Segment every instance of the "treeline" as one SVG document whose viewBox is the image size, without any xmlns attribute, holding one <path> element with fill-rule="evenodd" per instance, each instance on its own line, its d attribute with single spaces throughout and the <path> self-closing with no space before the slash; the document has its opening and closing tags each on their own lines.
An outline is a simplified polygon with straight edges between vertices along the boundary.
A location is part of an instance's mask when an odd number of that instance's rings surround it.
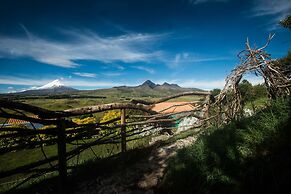
<svg viewBox="0 0 291 194">
<path fill-rule="evenodd" d="M 258 99 L 267 97 L 268 94 L 266 86 L 263 84 L 252 85 L 249 81 L 244 79 L 239 85 L 239 92 L 241 93 L 242 99 L 243 104 L 254 101 Z M 219 89 L 213 89 L 212 91 L 212 95 L 215 96 L 219 94 L 221 90 Z"/>
</svg>

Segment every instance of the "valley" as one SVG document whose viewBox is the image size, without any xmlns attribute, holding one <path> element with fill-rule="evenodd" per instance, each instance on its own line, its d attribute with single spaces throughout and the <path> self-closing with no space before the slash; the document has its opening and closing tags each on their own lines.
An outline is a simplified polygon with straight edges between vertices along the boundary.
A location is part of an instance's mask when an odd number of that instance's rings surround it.
<svg viewBox="0 0 291 194">
<path fill-rule="evenodd" d="M 163 97 L 173 95 L 179 93 L 193 91 L 204 91 L 197 88 L 183 88 L 176 84 L 163 83 L 162 85 L 156 84 L 149 80 L 146 81 L 140 85 L 136 86 L 122 86 L 104 89 L 88 90 L 76 90 L 76 89 L 64 86 L 59 80 L 54 80 L 54 81 L 45 85 L 33 90 L 28 90 L 21 92 L 6 94 L 0 94 L 0 98 L 6 99 L 15 100 L 51 110 L 62 110 L 87 106 L 116 102 L 125 102 L 129 101 L 133 99 L 154 100 Z M 200 97 L 196 96 L 184 96 L 170 100 L 173 101 L 197 101 L 201 99 Z"/>
</svg>

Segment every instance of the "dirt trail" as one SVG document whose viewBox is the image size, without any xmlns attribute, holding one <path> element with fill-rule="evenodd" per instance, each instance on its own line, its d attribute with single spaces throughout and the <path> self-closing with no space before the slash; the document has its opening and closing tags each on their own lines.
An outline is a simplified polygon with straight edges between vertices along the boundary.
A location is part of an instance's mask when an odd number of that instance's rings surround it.
<svg viewBox="0 0 291 194">
<path fill-rule="evenodd" d="M 183 139 L 178 140 L 172 143 L 162 147 L 152 150 L 147 158 L 129 167 L 114 174 L 109 175 L 96 178 L 96 179 L 84 182 L 79 185 L 76 193 L 92 193 L 109 194 L 113 193 L 124 194 L 149 193 L 154 193 L 154 189 L 157 187 L 165 173 L 165 169 L 167 164 L 167 160 L 176 153 L 176 150 L 190 145 L 196 141 L 196 137 L 190 136 Z"/>
</svg>

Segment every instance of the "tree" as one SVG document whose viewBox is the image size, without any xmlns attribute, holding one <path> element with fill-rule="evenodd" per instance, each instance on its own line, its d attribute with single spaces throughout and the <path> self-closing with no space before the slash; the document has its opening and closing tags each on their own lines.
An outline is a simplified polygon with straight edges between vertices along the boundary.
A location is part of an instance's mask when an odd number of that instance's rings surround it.
<svg viewBox="0 0 291 194">
<path fill-rule="evenodd" d="M 257 84 L 259 85 L 254 85 L 252 88 L 252 94 L 254 99 L 257 99 L 261 98 L 269 96 L 268 95 L 267 89 L 265 85 L 263 84 Z"/>
<path fill-rule="evenodd" d="M 288 15 L 287 17 L 279 22 L 282 26 L 286 28 L 291 29 L 291 15 Z"/>
<path fill-rule="evenodd" d="M 252 88 L 253 88 L 252 84 L 248 81 L 244 79 L 239 85 L 238 87 L 242 97 L 242 102 L 245 103 L 249 101 L 253 101 L 254 99 L 254 97 Z"/>
<path fill-rule="evenodd" d="M 221 89 L 216 88 L 212 90 L 211 93 L 214 97 L 215 96 L 218 95 L 221 91 Z"/>
<path fill-rule="evenodd" d="M 291 51 L 288 51 L 288 52 L 287 56 L 283 58 L 278 61 L 280 66 L 281 66 L 283 73 L 289 78 L 291 78 Z"/>
</svg>

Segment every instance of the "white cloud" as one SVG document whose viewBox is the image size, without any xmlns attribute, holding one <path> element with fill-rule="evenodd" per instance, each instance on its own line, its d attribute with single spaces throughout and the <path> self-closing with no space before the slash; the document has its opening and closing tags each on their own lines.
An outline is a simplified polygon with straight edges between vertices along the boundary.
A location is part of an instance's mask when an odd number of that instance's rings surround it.
<svg viewBox="0 0 291 194">
<path fill-rule="evenodd" d="M 130 34 L 113 37 L 102 37 L 95 33 L 89 32 L 82 33 L 75 31 L 67 31 L 63 30 L 62 32 L 74 41 L 64 42 L 54 41 L 38 37 L 29 32 L 29 37 L 16 37 L 0 36 L 0 57 L 29 57 L 39 62 L 57 66 L 71 68 L 79 66 L 77 60 L 96 60 L 108 63 L 116 61 L 120 61 L 128 63 L 135 62 L 149 62 L 156 59 L 159 55 L 159 51 L 150 51 L 150 45 L 163 38 L 163 35 L 147 34 Z"/>
<path fill-rule="evenodd" d="M 11 87 L 7 87 L 7 93 L 13 93 L 18 91 L 14 88 L 15 87 L 10 86 Z"/>
<path fill-rule="evenodd" d="M 195 4 L 193 5 L 199 4 L 211 2 L 226 2 L 230 0 L 189 0 L 190 5 L 191 4 Z"/>
<path fill-rule="evenodd" d="M 257 0 L 253 1 L 253 12 L 254 16 L 258 16 L 273 15 L 285 15 L 289 13 L 290 15 L 291 7 L 291 1 L 289 0 Z"/>
<path fill-rule="evenodd" d="M 0 79 L 0 84 L 17 85 L 31 86 L 36 85 L 38 86 L 43 85 L 53 80 L 47 79 L 37 79 L 23 78 L 11 76 L 1 76 Z"/>
<path fill-rule="evenodd" d="M 78 76 L 85 77 L 93 78 L 97 76 L 97 74 L 92 73 L 78 72 L 74 72 L 73 74 Z"/>
<path fill-rule="evenodd" d="M 176 80 L 175 83 L 176 83 L 183 87 L 192 88 L 198 88 L 207 90 L 211 90 L 215 88 L 217 88 L 222 89 L 224 86 L 226 82 L 225 83 L 225 79 L 219 79 L 215 80 Z M 243 76 L 242 80 L 245 79 L 249 81 L 252 85 L 255 85 L 264 83 L 264 81 L 262 77 L 255 76 L 254 74 L 247 74 Z"/>
<path fill-rule="evenodd" d="M 155 70 L 151 68 L 143 66 L 132 66 L 133 68 L 148 72 L 148 73 L 153 74 L 155 73 Z"/>
<path fill-rule="evenodd" d="M 112 87 L 116 86 L 125 85 L 122 83 L 111 82 L 103 81 L 97 81 L 99 80 L 93 81 L 83 80 L 73 79 L 75 80 L 69 79 L 71 80 L 65 80 L 61 82 L 66 86 L 75 87 L 97 87 L 95 88 L 104 87 Z"/>
<path fill-rule="evenodd" d="M 90 87 L 101 88 L 118 86 L 123 85 L 132 85 L 131 83 L 113 82 L 112 82 L 97 80 L 92 81 L 90 78 L 90 80 L 82 79 L 73 79 L 75 78 L 68 79 L 62 78 L 61 81 L 63 85 L 71 87 Z M 0 80 L 0 84 L 17 85 L 30 86 L 25 89 L 35 89 L 50 82 L 54 80 L 55 79 L 36 79 L 25 77 L 4 76 L 3 76 L 1 76 Z"/>
<path fill-rule="evenodd" d="M 190 53 L 184 52 L 182 53 L 177 53 L 173 59 L 171 60 L 164 59 L 165 63 L 171 68 L 175 68 L 185 64 L 188 63 L 197 63 L 202 62 L 215 61 L 228 60 L 231 58 L 227 57 L 207 56 L 203 56 L 195 54 L 196 53 Z"/>
<path fill-rule="evenodd" d="M 105 72 L 101 74 L 107 76 L 111 77 L 120 76 L 124 74 L 120 72 Z"/>
<path fill-rule="evenodd" d="M 217 88 L 222 89 L 224 86 L 226 82 L 225 83 L 225 79 L 219 79 L 215 80 L 176 80 L 175 83 L 176 83 L 183 87 L 192 88 L 198 88 L 206 90 L 211 90 L 215 88 Z M 264 81 L 262 77 L 258 77 L 252 74 L 247 74 L 245 75 L 244 75 L 243 79 L 247 79 L 252 85 L 255 85 L 264 83 Z"/>
<path fill-rule="evenodd" d="M 114 67 L 120 70 L 124 70 L 126 68 L 121 65 L 114 65 Z"/>
<path fill-rule="evenodd" d="M 221 89 L 223 88 L 225 84 L 225 80 L 223 79 L 219 80 L 188 80 L 180 81 L 178 84 L 183 87 L 192 88 L 198 88 L 202 89 L 209 90 L 216 88 L 220 88 Z"/>
<path fill-rule="evenodd" d="M 256 17 L 263 17 L 268 16 L 272 17 L 272 18 L 267 25 L 269 26 L 268 29 L 270 30 L 274 30 L 281 25 L 278 24 L 280 20 L 284 19 L 288 14 L 291 14 L 291 1 L 289 0 L 254 0 L 256 1 L 252 1 L 252 5 L 251 16 Z"/>
</svg>

